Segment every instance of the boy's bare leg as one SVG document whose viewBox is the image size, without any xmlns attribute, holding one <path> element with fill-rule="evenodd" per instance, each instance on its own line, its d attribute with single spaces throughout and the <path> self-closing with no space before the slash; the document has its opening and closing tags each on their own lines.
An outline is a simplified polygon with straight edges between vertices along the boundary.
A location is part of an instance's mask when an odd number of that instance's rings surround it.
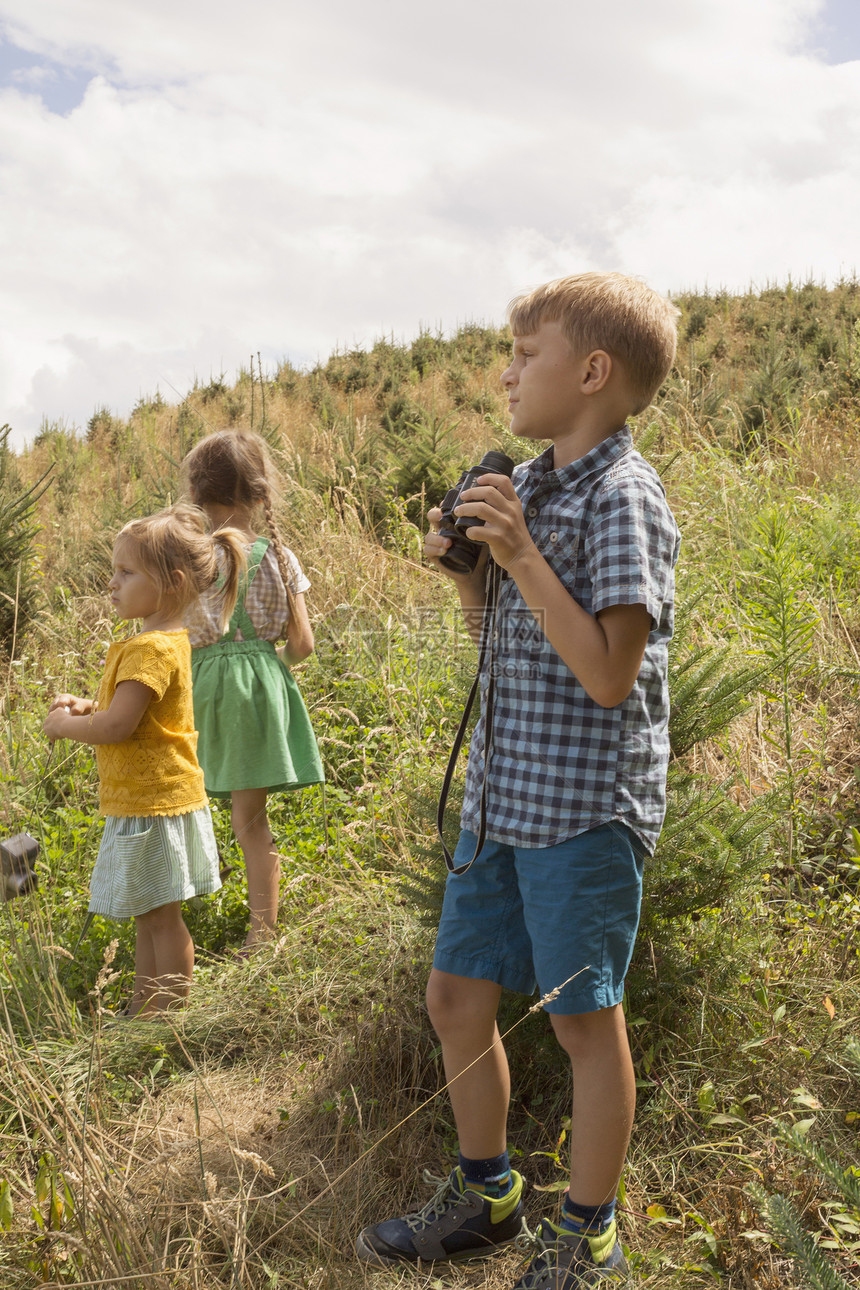
<svg viewBox="0 0 860 1290">
<path fill-rule="evenodd" d="M 570 1057 L 573 1071 L 573 1105 L 570 1139 L 571 1154 L 570 1197 L 577 1204 L 596 1207 L 614 1199 L 623 1168 L 632 1127 L 635 1104 L 635 1080 L 622 1006 L 618 1006 L 582 1015 L 550 1015 L 556 1037 Z"/>
<path fill-rule="evenodd" d="M 280 861 L 269 826 L 266 810 L 267 794 L 265 789 L 236 790 L 231 794 L 233 830 L 244 856 L 247 880 L 250 921 L 245 946 L 251 948 L 270 938 L 277 919 L 281 870 Z"/>
<path fill-rule="evenodd" d="M 427 1002 L 430 1018 L 442 1045 L 444 1069 L 458 1133 L 460 1152 L 470 1160 L 491 1159 L 506 1150 L 506 1125 L 510 1093 L 510 1079 L 507 1060 L 495 1021 L 502 988 L 490 981 L 468 978 L 432 969 L 427 988 Z"/>
<path fill-rule="evenodd" d="M 135 917 L 137 938 L 136 942 L 134 995 L 129 1010 L 131 1015 L 150 1016 L 184 1001 L 189 993 L 194 963 L 194 948 L 192 939 L 182 917 L 181 902 L 172 902 Z"/>
<path fill-rule="evenodd" d="M 404 1265 L 425 1266 L 441 1261 L 483 1257 L 519 1238 L 523 1226 L 522 1179 L 512 1175 L 509 1189 L 501 1196 L 488 1190 L 482 1171 L 486 1165 L 497 1165 L 506 1148 L 506 1123 L 510 1090 L 508 1066 L 495 1021 L 501 988 L 489 981 L 472 979 L 434 969 L 427 985 L 427 1001 L 430 1019 L 441 1041 L 446 1079 L 455 1117 L 461 1154 L 476 1167 L 475 1177 L 465 1170 L 466 1186 L 459 1172 L 453 1172 L 420 1210 L 367 1226 L 359 1233 L 355 1248 L 359 1258 L 378 1266 Z"/>
</svg>

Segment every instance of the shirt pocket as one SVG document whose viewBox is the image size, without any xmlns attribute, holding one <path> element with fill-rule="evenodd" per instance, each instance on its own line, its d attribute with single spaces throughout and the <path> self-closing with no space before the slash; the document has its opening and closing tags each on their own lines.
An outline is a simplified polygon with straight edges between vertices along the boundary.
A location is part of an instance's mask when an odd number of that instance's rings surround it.
<svg viewBox="0 0 860 1290">
<path fill-rule="evenodd" d="M 549 523 L 536 540 L 538 550 L 569 591 L 576 596 L 576 583 L 585 575 L 583 534 L 580 527 L 569 522 Z"/>
</svg>

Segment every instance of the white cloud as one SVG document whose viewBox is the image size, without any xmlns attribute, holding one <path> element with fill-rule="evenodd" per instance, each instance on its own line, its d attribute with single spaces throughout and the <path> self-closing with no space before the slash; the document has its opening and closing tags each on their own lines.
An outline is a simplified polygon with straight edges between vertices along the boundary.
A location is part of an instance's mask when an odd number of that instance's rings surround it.
<svg viewBox="0 0 860 1290">
<path fill-rule="evenodd" d="M 6 247 L 0 313 L 0 419 L 31 435 L 43 417 L 83 424 L 97 404 L 126 413 L 141 394 L 238 369 L 252 352 L 304 361 L 384 334 L 413 335 L 421 324 L 449 327 L 473 318 L 498 322 L 512 293 L 547 277 L 594 266 L 640 273 L 662 289 L 852 272 L 860 169 L 860 64 L 829 66 L 803 48 L 824 11 L 821 0 L 619 0 L 545 0 L 533 13 L 512 0 L 443 0 L 424 11 L 390 0 L 321 0 L 315 7 L 252 0 L 241 9 L 194 0 L 151 0 L 144 10 L 100 0 L 0 0 L 0 31 L 19 48 L 92 77 L 80 103 L 64 116 L 49 111 L 39 96 L 38 67 L 0 92 L 0 237 Z"/>
</svg>

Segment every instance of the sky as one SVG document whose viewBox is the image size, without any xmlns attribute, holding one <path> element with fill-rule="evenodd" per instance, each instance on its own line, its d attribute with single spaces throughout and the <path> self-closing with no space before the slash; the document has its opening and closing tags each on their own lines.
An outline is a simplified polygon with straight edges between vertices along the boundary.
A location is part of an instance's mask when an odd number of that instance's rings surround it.
<svg viewBox="0 0 860 1290">
<path fill-rule="evenodd" d="M 0 418 L 19 447 L 48 423 L 82 430 L 97 408 L 125 417 L 141 397 L 179 402 L 196 381 L 235 377 L 259 351 L 267 373 L 284 360 L 303 367 L 383 337 L 406 342 L 425 328 L 448 333 L 469 322 L 501 324 L 510 297 L 551 277 L 597 268 L 637 274 L 663 292 L 755 288 L 792 281 L 833 282 L 860 269 L 860 0 L 586 0 L 438 0 L 427 8 L 397 0 L 246 0 L 240 7 L 222 0 L 0 0 Z"/>
</svg>

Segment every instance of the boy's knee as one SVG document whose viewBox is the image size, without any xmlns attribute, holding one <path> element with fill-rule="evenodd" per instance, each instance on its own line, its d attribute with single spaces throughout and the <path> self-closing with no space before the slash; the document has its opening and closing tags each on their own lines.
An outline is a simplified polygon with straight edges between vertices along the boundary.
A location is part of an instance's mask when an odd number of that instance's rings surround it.
<svg viewBox="0 0 860 1290">
<path fill-rule="evenodd" d="M 450 987 L 447 982 L 440 978 L 438 973 L 432 972 L 428 981 L 425 994 L 426 1005 L 431 1022 L 438 1032 L 440 1022 L 443 1023 L 452 1010 L 455 1003 Z"/>
<path fill-rule="evenodd" d="M 489 982 L 460 977 L 435 970 L 431 972 L 426 991 L 426 1002 L 431 1022 L 438 1035 L 443 1039 L 447 1034 L 464 1031 L 481 1030 L 485 1027 L 494 1025 L 500 991 L 498 987 Z"/>
<path fill-rule="evenodd" d="M 596 1047 L 608 1043 L 614 1046 L 623 1035 L 626 1043 L 626 1027 L 621 1004 L 612 1007 L 581 1014 L 550 1014 L 551 1023 L 558 1042 L 574 1063 L 580 1058 L 589 1054 Z"/>
</svg>

